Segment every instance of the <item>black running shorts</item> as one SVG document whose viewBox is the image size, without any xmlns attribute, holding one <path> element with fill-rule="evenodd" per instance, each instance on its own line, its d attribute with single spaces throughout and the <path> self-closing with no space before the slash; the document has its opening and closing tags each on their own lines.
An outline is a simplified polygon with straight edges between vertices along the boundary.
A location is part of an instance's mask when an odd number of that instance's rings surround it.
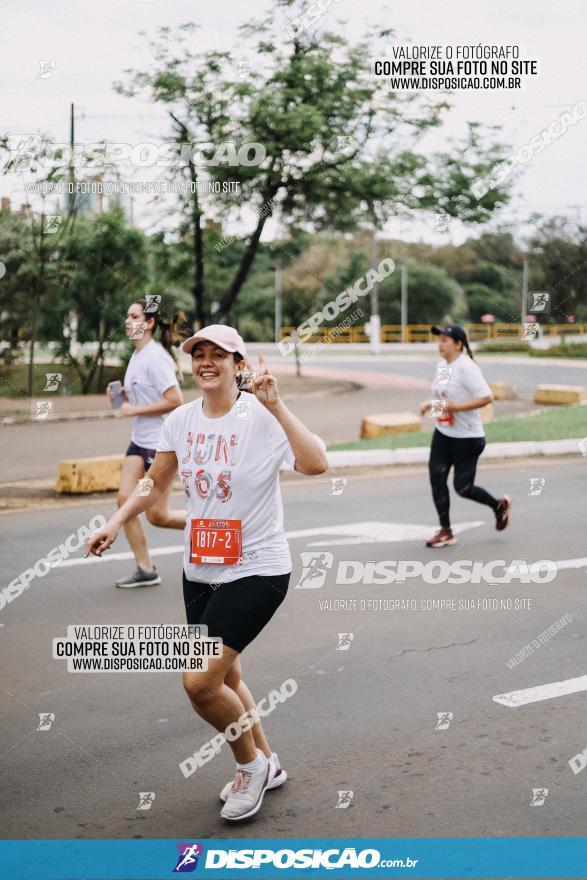
<svg viewBox="0 0 587 880">
<path fill-rule="evenodd" d="M 190 581 L 183 572 L 183 590 L 187 621 L 190 624 L 208 625 L 208 636 L 221 638 L 224 644 L 241 653 L 247 645 L 251 643 L 271 619 L 286 596 L 291 573 L 273 576 L 252 575 L 243 577 L 231 582 L 211 585 L 212 584 Z"/>
<path fill-rule="evenodd" d="M 134 442 L 131 442 L 126 452 L 125 456 L 139 456 L 143 459 L 145 471 L 148 471 L 154 460 L 156 454 L 156 450 L 137 446 Z"/>
</svg>

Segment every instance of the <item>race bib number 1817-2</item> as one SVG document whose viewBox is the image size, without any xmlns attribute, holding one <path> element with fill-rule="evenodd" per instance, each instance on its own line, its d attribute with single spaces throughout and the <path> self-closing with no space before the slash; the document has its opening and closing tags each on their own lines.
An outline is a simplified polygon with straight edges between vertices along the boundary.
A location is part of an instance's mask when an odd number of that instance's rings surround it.
<svg viewBox="0 0 587 880">
<path fill-rule="evenodd" d="M 191 519 L 191 562 L 195 564 L 213 564 L 234 565 L 240 561 L 242 553 L 242 533 L 240 520 L 200 519 Z"/>
</svg>

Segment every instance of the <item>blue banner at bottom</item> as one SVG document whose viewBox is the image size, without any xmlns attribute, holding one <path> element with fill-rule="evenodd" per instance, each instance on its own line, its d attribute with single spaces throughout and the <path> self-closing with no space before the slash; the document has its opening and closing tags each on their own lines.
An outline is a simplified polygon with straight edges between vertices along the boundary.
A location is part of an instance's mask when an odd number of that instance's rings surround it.
<svg viewBox="0 0 587 880">
<path fill-rule="evenodd" d="M 220 880 L 239 877 L 274 878 L 354 878 L 548 878 L 587 878 L 587 838 L 453 838 L 425 839 L 355 838 L 265 839 L 124 840 L 36 840 L 0 841 L 0 880 L 158 880 L 183 874 Z"/>
</svg>

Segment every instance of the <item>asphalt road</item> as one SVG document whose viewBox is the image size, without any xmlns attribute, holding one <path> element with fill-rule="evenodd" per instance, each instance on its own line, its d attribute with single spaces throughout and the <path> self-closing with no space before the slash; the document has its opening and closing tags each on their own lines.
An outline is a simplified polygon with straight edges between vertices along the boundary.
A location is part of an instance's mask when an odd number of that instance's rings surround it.
<svg viewBox="0 0 587 880">
<path fill-rule="evenodd" d="M 291 410 L 328 443 L 346 442 L 359 439 L 362 419 L 372 413 L 392 410 L 417 412 L 420 401 L 428 394 L 437 356 L 427 351 L 417 355 L 408 354 L 372 357 L 361 354 L 310 358 L 304 371 L 308 376 L 352 380 L 364 386 L 359 390 L 324 397 L 320 395 L 300 396 L 288 401 Z M 0 426 L 0 483 L 56 478 L 57 463 L 60 459 L 122 454 L 128 445 L 131 428 L 130 419 L 105 419 L 101 420 L 31 422 L 16 425 Z M 524 363 L 520 357 L 512 361 L 486 357 L 481 363 L 486 379 L 515 381 L 521 399 L 494 403 L 496 417 L 505 417 L 534 407 L 532 399 L 535 386 L 540 383 L 587 384 L 587 373 L 584 366 L 549 363 L 537 359 Z M 291 358 L 285 360 L 274 354 L 267 354 L 267 361 L 282 369 L 292 369 Z"/>
<path fill-rule="evenodd" d="M 533 396 L 535 386 L 540 383 L 582 385 L 587 384 L 587 369 L 583 364 L 563 363 L 518 357 L 475 356 L 488 381 L 510 381 L 516 383 L 519 395 Z M 361 382 L 360 375 L 364 371 L 418 378 L 431 383 L 435 365 L 441 359 L 434 353 L 422 352 L 418 355 L 409 355 L 352 356 L 340 357 L 336 355 L 320 358 L 310 358 L 307 363 L 314 369 L 350 369 L 357 372 L 357 381 Z M 293 363 L 291 355 L 287 362 Z"/>
<path fill-rule="evenodd" d="M 336 583 L 339 562 L 498 560 L 572 559 L 585 551 L 584 460 L 552 460 L 482 466 L 479 482 L 497 494 L 507 488 L 514 498 L 513 524 L 505 533 L 494 532 L 490 511 L 458 498 L 453 505 L 453 522 L 463 526 L 457 547 L 427 552 L 421 539 L 435 523 L 424 470 L 350 475 L 341 495 L 332 495 L 331 477 L 285 481 L 286 520 L 295 565 L 289 595 L 281 610 L 242 659 L 245 677 L 258 700 L 291 678 L 298 690 L 267 719 L 266 730 L 291 778 L 283 788 L 268 794 L 261 813 L 252 821 L 229 826 L 219 818 L 218 791 L 233 772 L 228 748 L 186 780 L 177 766 L 210 738 L 210 728 L 191 710 L 176 673 L 73 674 L 51 656 L 52 638 L 65 635 L 67 624 L 183 623 L 178 552 L 156 556 L 165 583 L 147 591 L 117 591 L 112 582 L 133 564 L 123 559 L 53 569 L 0 612 L 2 714 L 0 768 L 4 838 L 93 838 L 343 836 L 581 836 L 584 832 L 584 794 L 587 772 L 574 775 L 567 761 L 586 747 L 585 691 L 512 708 L 493 701 L 496 695 L 581 676 L 585 670 L 585 567 L 560 570 L 552 583 L 427 584 L 417 577 L 400 584 Z M 8 582 L 97 513 L 109 514 L 110 498 L 82 506 L 0 516 L 4 584 Z M 323 587 L 294 588 L 302 573 L 301 553 L 328 553 Z M 507 661 L 566 613 L 573 620 L 516 666 L 508 668 Z M 360 610 L 361 601 L 416 600 L 416 610 Z M 475 601 L 470 610 L 424 610 L 431 599 Z M 150 528 L 152 548 L 178 545 L 180 535 Z M 359 609 L 336 611 L 325 600 L 356 599 Z M 528 496 L 530 477 L 546 479 L 541 496 Z M 139 791 L 156 793 L 150 809 L 138 811 Z M 49 730 L 38 731 L 39 712 L 55 715 Z M 338 791 L 353 791 L 349 807 L 337 809 Z M 534 789 L 549 789 L 543 804 L 531 805 Z M 339 633 L 353 633 L 348 650 L 339 650 Z M 438 712 L 452 714 L 448 728 L 438 729 Z M 491 610 L 492 599 L 504 600 L 504 610 Z M 513 610 L 515 601 L 527 600 L 524 610 Z M 127 550 L 122 537 L 113 552 Z"/>
</svg>

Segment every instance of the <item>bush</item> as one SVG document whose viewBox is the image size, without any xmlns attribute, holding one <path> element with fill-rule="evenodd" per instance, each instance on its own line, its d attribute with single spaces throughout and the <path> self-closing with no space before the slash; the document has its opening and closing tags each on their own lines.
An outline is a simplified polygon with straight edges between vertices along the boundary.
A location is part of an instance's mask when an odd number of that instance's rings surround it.
<svg viewBox="0 0 587 880">
<path fill-rule="evenodd" d="M 547 349 L 532 349 L 530 354 L 535 357 L 587 358 L 587 343 L 583 343 L 565 344 L 561 344 L 552 346 Z"/>
<path fill-rule="evenodd" d="M 487 342 L 483 342 L 478 345 L 476 350 L 480 353 L 490 352 L 501 353 L 505 353 L 520 352 L 534 354 L 534 351 L 528 343 L 521 340 L 513 339 L 511 340 L 491 340 Z"/>
</svg>

